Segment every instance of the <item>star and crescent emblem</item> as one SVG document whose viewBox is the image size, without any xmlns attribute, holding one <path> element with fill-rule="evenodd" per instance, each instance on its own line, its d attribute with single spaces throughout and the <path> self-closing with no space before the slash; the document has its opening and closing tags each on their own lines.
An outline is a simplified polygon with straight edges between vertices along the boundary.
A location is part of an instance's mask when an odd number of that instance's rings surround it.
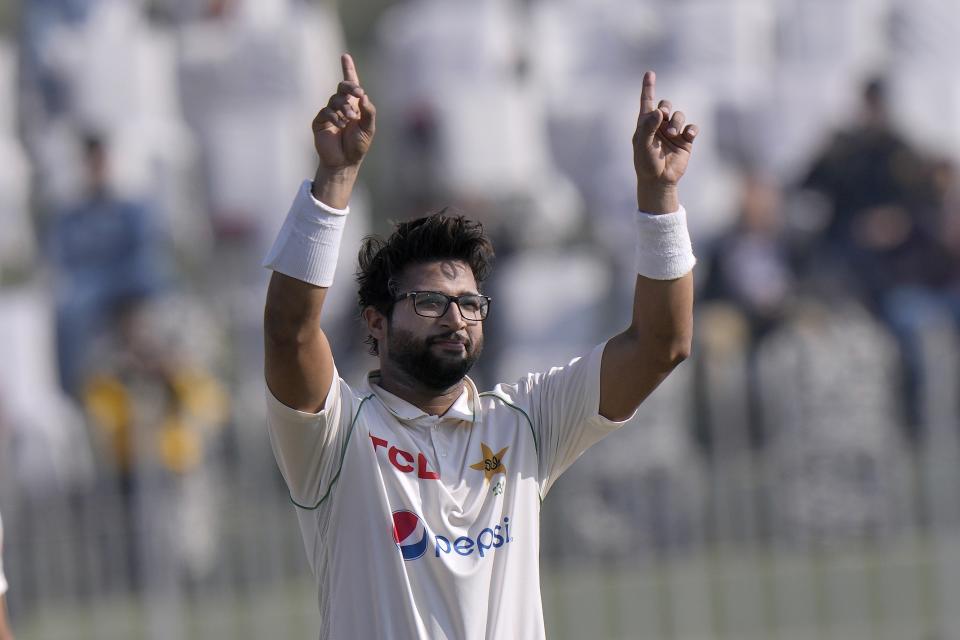
<svg viewBox="0 0 960 640">
<path fill-rule="evenodd" d="M 505 447 L 496 453 L 485 443 L 481 442 L 481 446 L 483 459 L 476 463 L 470 465 L 470 468 L 484 472 L 485 480 L 488 481 L 495 475 L 499 473 L 506 473 L 506 469 L 503 463 L 503 459 L 509 447 Z"/>
</svg>

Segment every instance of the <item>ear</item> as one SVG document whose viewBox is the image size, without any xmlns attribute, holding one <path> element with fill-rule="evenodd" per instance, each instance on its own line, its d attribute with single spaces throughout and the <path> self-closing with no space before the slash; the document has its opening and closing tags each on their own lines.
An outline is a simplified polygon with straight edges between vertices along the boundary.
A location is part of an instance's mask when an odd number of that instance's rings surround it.
<svg viewBox="0 0 960 640">
<path fill-rule="evenodd" d="M 367 326 L 368 332 L 382 345 L 386 336 L 388 319 L 387 317 L 373 306 L 366 306 L 362 312 L 362 316 Z"/>
</svg>

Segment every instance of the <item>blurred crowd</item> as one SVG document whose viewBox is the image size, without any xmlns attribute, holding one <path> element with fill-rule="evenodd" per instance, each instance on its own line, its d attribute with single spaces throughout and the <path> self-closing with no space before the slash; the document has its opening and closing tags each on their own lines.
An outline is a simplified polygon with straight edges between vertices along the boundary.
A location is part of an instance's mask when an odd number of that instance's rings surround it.
<svg viewBox="0 0 960 640">
<path fill-rule="evenodd" d="M 630 144 L 644 69 L 658 71 L 658 90 L 703 130 L 682 192 L 698 257 L 698 350 L 691 378 L 710 378 L 709 358 L 735 351 L 745 357 L 747 448 L 767 447 L 790 418 L 768 403 L 769 385 L 800 358 L 816 363 L 814 376 L 877 400 L 884 442 L 914 442 L 927 424 L 925 331 L 960 324 L 960 93 L 950 61 L 960 59 L 960 6 L 949 0 L 419 0 L 362 3 L 364 10 L 321 0 L 23 0 L 7 13 L 0 51 L 0 499 L 12 541 L 17 517 L 50 496 L 74 495 L 81 502 L 115 490 L 131 532 L 161 517 L 174 524 L 176 554 L 188 575 L 202 576 L 215 562 L 217 488 L 240 467 L 256 482 L 279 485 L 262 432 L 261 315 L 267 273 L 258 266 L 299 183 L 314 170 L 309 122 L 338 83 L 338 55 L 351 44 L 363 83 L 378 106 L 378 137 L 353 208 L 337 282 L 325 310 L 341 374 L 353 379 L 368 369 L 351 276 L 359 239 L 393 221 L 450 204 L 483 221 L 499 251 L 485 361 L 476 376 L 486 384 L 564 361 L 627 323 L 632 290 L 634 183 Z M 721 449 L 723 425 L 697 427 L 695 381 L 656 406 L 665 431 L 652 427 L 641 434 L 684 445 L 636 445 L 680 475 L 688 459 Z M 140 504 L 147 488 L 163 487 L 177 497 L 164 510 Z M 364 27 L 346 37 L 341 12 L 363 13 Z M 782 378 L 785 390 L 825 394 L 831 390 Z M 831 326 L 792 351 L 806 328 Z M 862 405 L 826 400 L 856 416 Z"/>
</svg>

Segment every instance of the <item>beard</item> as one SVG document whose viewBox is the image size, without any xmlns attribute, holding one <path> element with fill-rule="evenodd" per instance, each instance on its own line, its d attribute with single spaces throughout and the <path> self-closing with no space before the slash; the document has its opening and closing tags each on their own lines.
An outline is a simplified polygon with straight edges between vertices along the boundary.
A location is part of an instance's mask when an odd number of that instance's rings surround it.
<svg viewBox="0 0 960 640">
<path fill-rule="evenodd" d="M 432 344 L 439 340 L 451 338 L 450 334 L 444 334 L 424 339 L 419 338 L 409 331 L 394 329 L 388 324 L 389 349 L 387 356 L 397 367 L 429 389 L 438 390 L 448 389 L 462 380 L 475 363 L 482 351 L 483 343 L 482 336 L 475 342 L 468 336 L 464 345 L 465 355 L 437 356 L 432 349 Z"/>
</svg>

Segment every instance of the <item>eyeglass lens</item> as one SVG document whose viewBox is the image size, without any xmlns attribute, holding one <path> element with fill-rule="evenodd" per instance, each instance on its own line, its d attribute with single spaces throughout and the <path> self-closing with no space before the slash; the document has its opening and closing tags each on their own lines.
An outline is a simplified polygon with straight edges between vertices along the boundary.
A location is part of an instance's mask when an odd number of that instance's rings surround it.
<svg viewBox="0 0 960 640">
<path fill-rule="evenodd" d="M 440 317 L 444 315 L 453 299 L 441 293 L 428 292 L 424 293 L 417 293 L 414 297 L 415 312 L 430 317 Z M 485 318 L 488 307 L 487 300 L 481 296 L 475 295 L 466 295 L 458 297 L 458 304 L 462 317 L 471 320 L 481 320 Z"/>
</svg>

